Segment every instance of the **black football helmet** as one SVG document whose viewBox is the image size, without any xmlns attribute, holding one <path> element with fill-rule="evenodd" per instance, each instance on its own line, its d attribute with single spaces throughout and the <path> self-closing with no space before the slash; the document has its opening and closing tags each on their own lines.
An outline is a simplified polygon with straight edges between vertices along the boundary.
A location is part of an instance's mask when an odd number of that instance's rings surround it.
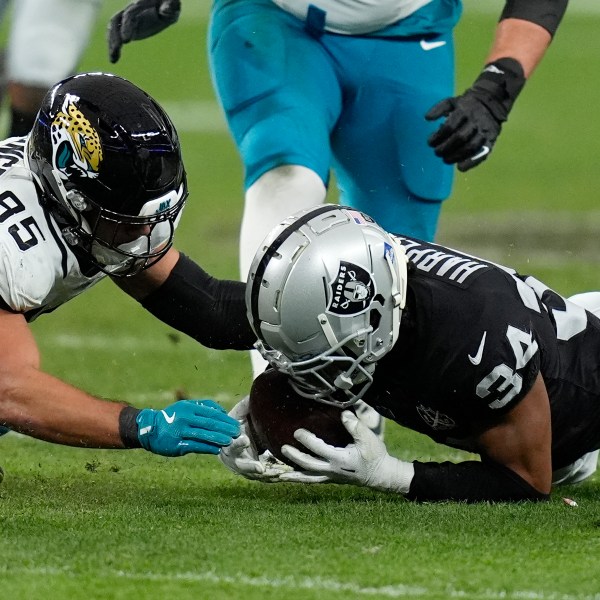
<svg viewBox="0 0 600 600">
<path fill-rule="evenodd" d="M 162 257 L 172 245 L 175 228 L 188 194 L 185 174 L 177 133 L 170 119 L 161 107 L 146 93 L 125 79 L 106 73 L 84 73 L 66 79 L 58 83 L 46 94 L 27 143 L 27 155 L 30 167 L 42 188 L 49 208 L 61 226 L 65 238 L 75 251 L 91 261 L 96 267 L 112 276 L 128 276 L 136 274 Z"/>
</svg>

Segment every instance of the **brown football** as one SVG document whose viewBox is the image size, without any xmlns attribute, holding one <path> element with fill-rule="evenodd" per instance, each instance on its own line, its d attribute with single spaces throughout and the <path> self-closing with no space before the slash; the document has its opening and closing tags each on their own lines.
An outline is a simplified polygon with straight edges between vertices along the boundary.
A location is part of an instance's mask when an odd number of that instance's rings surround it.
<svg viewBox="0 0 600 600">
<path fill-rule="evenodd" d="M 286 444 L 292 445 L 307 453 L 307 448 L 294 439 L 294 431 L 300 428 L 305 428 L 329 444 L 338 447 L 344 447 L 354 440 L 341 422 L 341 409 L 299 396 L 289 384 L 286 376 L 270 368 L 255 379 L 250 393 L 248 422 L 250 433 L 259 451 L 269 450 L 274 456 L 286 463 L 291 462 L 281 453 L 281 447 Z"/>
</svg>

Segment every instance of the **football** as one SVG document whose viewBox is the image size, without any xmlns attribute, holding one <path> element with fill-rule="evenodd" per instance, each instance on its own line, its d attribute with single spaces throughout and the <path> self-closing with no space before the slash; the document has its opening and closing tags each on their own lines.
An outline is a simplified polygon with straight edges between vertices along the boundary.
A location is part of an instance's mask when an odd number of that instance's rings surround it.
<svg viewBox="0 0 600 600">
<path fill-rule="evenodd" d="M 286 444 L 292 445 L 307 453 L 307 448 L 294 439 L 294 431 L 300 428 L 305 428 L 329 444 L 338 447 L 344 447 L 354 440 L 341 422 L 341 409 L 299 396 L 289 384 L 286 376 L 270 368 L 256 378 L 251 388 L 248 420 L 249 432 L 260 454 L 267 449 L 280 460 L 289 464 L 290 460 L 282 454 L 281 447 Z"/>
</svg>

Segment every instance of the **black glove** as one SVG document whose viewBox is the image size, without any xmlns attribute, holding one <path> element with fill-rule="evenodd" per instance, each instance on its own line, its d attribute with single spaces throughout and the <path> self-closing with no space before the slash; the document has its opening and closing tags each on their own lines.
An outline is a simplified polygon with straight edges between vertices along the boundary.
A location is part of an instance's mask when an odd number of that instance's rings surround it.
<svg viewBox="0 0 600 600">
<path fill-rule="evenodd" d="M 443 100 L 430 109 L 425 118 L 431 121 L 443 116 L 447 118 L 440 128 L 429 137 L 428 144 L 435 150 L 435 154 L 448 164 L 458 163 L 458 169 L 464 172 L 476 166 L 485 160 L 491 151 L 501 130 L 502 123 L 506 121 L 513 104 L 526 81 L 521 63 L 511 58 L 502 58 L 487 65 L 472 86 L 459 96 Z"/>
<path fill-rule="evenodd" d="M 133 40 L 140 40 L 153 36 L 174 23 L 178 20 L 181 8 L 180 0 L 136 0 L 114 15 L 109 22 L 108 33 L 109 58 L 112 63 L 116 63 L 120 57 L 122 45 Z"/>
</svg>

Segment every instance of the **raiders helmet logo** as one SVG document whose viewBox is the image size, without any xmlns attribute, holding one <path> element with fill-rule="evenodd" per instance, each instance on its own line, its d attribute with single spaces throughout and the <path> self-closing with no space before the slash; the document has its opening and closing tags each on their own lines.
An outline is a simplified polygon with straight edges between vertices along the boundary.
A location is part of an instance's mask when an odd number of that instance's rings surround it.
<svg viewBox="0 0 600 600">
<path fill-rule="evenodd" d="M 51 123 L 51 136 L 53 152 L 53 164 L 64 180 L 73 175 L 89 178 L 97 178 L 103 157 L 99 134 L 82 112 L 77 108 L 76 103 L 80 99 L 76 96 L 67 93 L 61 109 Z"/>
<path fill-rule="evenodd" d="M 329 284 L 331 288 L 331 299 L 327 310 L 331 313 L 342 316 L 356 315 L 365 311 L 370 305 L 375 293 L 375 284 L 369 273 L 363 268 L 355 264 L 349 263 L 341 260 L 337 275 L 333 281 Z"/>
</svg>

